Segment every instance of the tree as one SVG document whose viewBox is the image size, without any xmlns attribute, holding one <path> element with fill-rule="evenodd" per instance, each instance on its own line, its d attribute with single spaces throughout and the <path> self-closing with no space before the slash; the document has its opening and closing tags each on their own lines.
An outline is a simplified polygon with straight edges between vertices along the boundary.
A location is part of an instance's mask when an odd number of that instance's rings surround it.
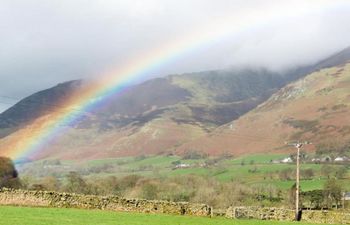
<svg viewBox="0 0 350 225">
<path fill-rule="evenodd" d="M 342 167 L 338 167 L 335 172 L 335 175 L 337 179 L 343 179 L 347 173 L 347 168 L 344 166 L 340 166 Z"/>
<path fill-rule="evenodd" d="M 208 155 L 202 152 L 195 150 L 189 150 L 185 152 L 182 158 L 183 160 L 190 159 L 204 159 L 208 158 Z"/>
<path fill-rule="evenodd" d="M 301 176 L 303 179 L 307 179 L 307 180 L 312 178 L 314 176 L 314 172 L 313 169 L 309 168 L 308 169 L 302 170 L 301 171 Z"/>
<path fill-rule="evenodd" d="M 324 186 L 324 195 L 327 202 L 328 207 L 332 208 L 333 204 L 334 202 L 337 209 L 339 204 L 340 204 L 342 197 L 342 190 L 341 185 L 336 179 L 332 178 L 327 180 Z"/>
<path fill-rule="evenodd" d="M 84 194 L 88 193 L 88 187 L 85 181 L 81 176 L 81 175 L 74 171 L 72 171 L 66 176 L 66 180 L 65 191 L 73 193 L 80 193 Z"/>
<path fill-rule="evenodd" d="M 333 169 L 330 165 L 329 165 L 322 165 L 321 169 L 321 173 L 323 176 L 328 178 L 329 180 L 331 173 L 332 175 Z"/>
<path fill-rule="evenodd" d="M 141 196 L 142 198 L 152 200 L 157 199 L 157 196 L 159 192 L 157 183 L 150 181 L 149 182 L 145 182 L 142 186 L 141 192 Z"/>
<path fill-rule="evenodd" d="M 294 207 L 296 204 L 296 184 L 295 182 L 289 190 L 288 197 L 288 204 L 292 207 Z"/>
<path fill-rule="evenodd" d="M 176 166 L 182 163 L 181 162 L 180 160 L 175 160 L 177 161 L 173 161 L 170 163 L 174 166 Z"/>
<path fill-rule="evenodd" d="M 294 173 L 293 169 L 289 168 L 288 168 L 281 170 L 278 175 L 281 180 L 291 180 L 293 176 L 293 171 Z"/>
<path fill-rule="evenodd" d="M 329 154 L 334 155 L 332 154 L 339 155 L 344 155 L 348 150 L 349 152 L 350 143 L 349 141 L 343 142 L 345 141 L 337 140 L 333 140 L 331 141 L 327 140 L 317 145 L 316 146 L 316 154 L 319 155 L 324 155 Z"/>
<path fill-rule="evenodd" d="M 312 209 L 321 209 L 323 206 L 324 199 L 324 195 L 323 190 L 311 190 L 313 191 L 302 192 L 301 194 L 302 198 L 303 196 L 304 202 L 309 202 L 308 207 Z"/>
<path fill-rule="evenodd" d="M 54 191 L 58 191 L 60 186 L 60 182 L 59 181 L 56 177 L 52 176 L 47 176 L 49 177 L 44 177 L 41 182 L 41 186 L 42 184 L 45 189 L 45 190 Z"/>
<path fill-rule="evenodd" d="M 18 188 L 21 186 L 20 181 L 18 177 L 18 173 L 11 159 L 4 157 L 0 157 L 0 188 L 4 187 L 13 188 Z"/>
</svg>

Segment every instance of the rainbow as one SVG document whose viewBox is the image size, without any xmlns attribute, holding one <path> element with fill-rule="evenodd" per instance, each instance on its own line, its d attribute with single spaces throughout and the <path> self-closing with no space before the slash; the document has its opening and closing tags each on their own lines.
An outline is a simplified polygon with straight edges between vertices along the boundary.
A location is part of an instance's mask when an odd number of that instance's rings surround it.
<svg viewBox="0 0 350 225">
<path fill-rule="evenodd" d="M 17 132 L 17 136 L 6 138 L 0 144 L 0 154 L 15 159 L 32 157 L 39 153 L 48 144 L 67 129 L 67 125 L 73 124 L 78 119 L 86 112 L 94 108 L 98 107 L 99 100 L 120 92 L 136 80 L 143 78 L 155 69 L 188 53 L 226 39 L 231 39 L 243 33 L 266 26 L 274 21 L 287 18 L 292 19 L 301 15 L 311 13 L 307 9 L 289 13 L 283 12 L 253 12 L 251 15 L 244 18 L 236 16 L 232 16 L 229 18 L 222 18 L 211 23 L 184 37 L 175 39 L 171 42 L 161 45 L 154 49 L 145 53 L 140 53 L 139 56 L 130 60 L 122 67 L 100 76 L 101 78 L 97 85 L 87 85 L 84 91 L 73 95 L 62 104 L 61 110 L 52 113 L 43 120 L 37 120 L 34 125 L 29 128 L 24 128 Z M 329 7 L 338 7 L 343 8 L 344 4 L 336 3 L 329 1 L 319 1 L 312 13 L 318 10 L 323 10 Z"/>
</svg>

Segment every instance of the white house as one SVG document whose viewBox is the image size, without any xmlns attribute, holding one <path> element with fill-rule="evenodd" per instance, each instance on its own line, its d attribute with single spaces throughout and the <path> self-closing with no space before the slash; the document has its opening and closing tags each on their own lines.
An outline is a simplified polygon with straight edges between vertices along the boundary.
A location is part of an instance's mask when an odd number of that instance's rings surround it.
<svg viewBox="0 0 350 225">
<path fill-rule="evenodd" d="M 321 162 L 321 159 L 319 158 L 313 158 L 311 161 L 315 163 L 317 163 Z"/>
<path fill-rule="evenodd" d="M 345 162 L 349 161 L 349 158 L 345 156 L 339 157 L 341 156 L 339 156 L 335 158 L 334 161 L 335 162 Z"/>
<path fill-rule="evenodd" d="M 177 169 L 185 168 L 189 168 L 191 166 L 188 164 L 180 163 L 182 164 L 178 164 L 174 167 Z"/>
<path fill-rule="evenodd" d="M 283 159 L 280 161 L 283 163 L 291 163 L 294 161 L 290 158 L 292 157 L 288 157 Z"/>
</svg>

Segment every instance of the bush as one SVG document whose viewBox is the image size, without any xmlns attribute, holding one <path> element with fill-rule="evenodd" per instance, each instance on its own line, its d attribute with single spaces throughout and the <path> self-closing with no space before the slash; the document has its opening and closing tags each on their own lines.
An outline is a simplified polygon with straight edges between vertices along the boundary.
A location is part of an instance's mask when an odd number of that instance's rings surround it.
<svg viewBox="0 0 350 225">
<path fill-rule="evenodd" d="M 350 152 L 350 141 L 345 141 L 336 140 L 338 141 L 331 140 L 333 141 L 325 141 L 317 145 L 316 146 L 316 155 L 335 155 L 333 156 L 341 155 L 345 155 Z"/>
<path fill-rule="evenodd" d="M 304 179 L 308 180 L 313 178 L 314 176 L 314 170 L 310 168 L 308 169 L 302 170 L 300 171 L 302 179 Z"/>
<path fill-rule="evenodd" d="M 81 175 L 74 171 L 71 171 L 66 177 L 66 184 L 64 187 L 64 191 L 72 193 L 87 194 L 89 193 L 88 186 L 85 181 L 81 176 Z"/>
<path fill-rule="evenodd" d="M 294 173 L 293 169 L 289 168 L 287 168 L 282 170 L 278 173 L 278 175 L 280 180 L 285 180 L 289 181 L 290 180 L 294 177 Z"/>
<path fill-rule="evenodd" d="M 335 172 L 335 177 L 338 179 L 342 179 L 346 176 L 347 172 L 347 168 L 344 166 L 340 166 L 342 167 L 337 168 Z"/>
<path fill-rule="evenodd" d="M 21 185 L 20 181 L 18 177 L 18 173 L 11 159 L 4 157 L 0 157 L 0 188 L 4 187 L 13 188 L 19 188 Z"/>
<path fill-rule="evenodd" d="M 141 193 L 140 197 L 144 199 L 148 199 L 150 200 L 157 199 L 158 195 L 158 186 L 156 182 L 147 182 L 142 185 Z"/>
<path fill-rule="evenodd" d="M 331 208 L 332 208 L 334 204 L 337 209 L 342 199 L 342 188 L 341 184 L 335 179 L 333 178 L 327 180 L 324 186 L 324 197 L 326 200 L 328 207 Z"/>
<path fill-rule="evenodd" d="M 334 170 L 333 171 L 333 167 L 329 165 L 322 165 L 321 170 L 321 175 L 328 178 L 329 179 Z"/>
<path fill-rule="evenodd" d="M 188 150 L 190 151 L 186 151 L 182 158 L 183 160 L 192 159 L 196 160 L 197 159 L 204 159 L 208 158 L 208 155 L 202 152 L 197 151 L 193 150 Z"/>
</svg>

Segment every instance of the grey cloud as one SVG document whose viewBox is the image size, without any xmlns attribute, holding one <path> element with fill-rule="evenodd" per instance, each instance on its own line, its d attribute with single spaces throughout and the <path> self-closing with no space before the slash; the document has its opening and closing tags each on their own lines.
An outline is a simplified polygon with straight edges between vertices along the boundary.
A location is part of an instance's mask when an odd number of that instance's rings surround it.
<svg viewBox="0 0 350 225">
<path fill-rule="evenodd" d="M 313 12 L 317 5 L 308 1 L 298 0 L 292 1 L 270 0 L 266 1 L 252 0 L 108 0 L 103 1 L 69 0 L 2 0 L 0 4 L 0 95 L 8 95 L 20 98 L 63 81 L 82 78 L 93 78 L 103 71 L 120 66 L 128 59 L 145 51 L 150 51 L 161 43 L 165 43 L 187 35 L 199 27 L 204 27 L 214 20 L 234 15 L 243 20 L 256 12 L 274 12 L 295 10 L 296 14 L 303 10 L 311 12 L 295 18 L 282 18 L 277 21 L 272 21 L 245 32 L 239 32 L 233 36 L 183 55 L 152 72 L 151 76 L 159 76 L 174 73 L 190 72 L 201 70 L 225 68 L 232 66 L 260 66 L 278 70 L 306 63 L 312 63 L 332 53 L 350 45 L 350 5 L 347 1 L 319 0 L 319 2 L 334 2 L 334 8 L 322 8 Z M 0 112 L 6 105 L 0 105 Z M 232 27 L 237 24 L 232 20 Z"/>
</svg>

